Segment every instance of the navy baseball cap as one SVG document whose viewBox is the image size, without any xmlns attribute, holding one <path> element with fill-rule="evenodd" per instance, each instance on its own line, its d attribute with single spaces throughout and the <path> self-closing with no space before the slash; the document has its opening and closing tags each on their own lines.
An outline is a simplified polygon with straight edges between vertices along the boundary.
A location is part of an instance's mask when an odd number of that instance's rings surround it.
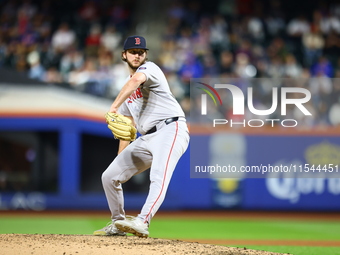
<svg viewBox="0 0 340 255">
<path fill-rule="evenodd" d="M 135 35 L 134 36 L 130 36 L 125 40 L 124 45 L 124 50 L 133 49 L 143 49 L 148 50 L 148 48 L 146 48 L 146 41 L 144 37 Z"/>
</svg>

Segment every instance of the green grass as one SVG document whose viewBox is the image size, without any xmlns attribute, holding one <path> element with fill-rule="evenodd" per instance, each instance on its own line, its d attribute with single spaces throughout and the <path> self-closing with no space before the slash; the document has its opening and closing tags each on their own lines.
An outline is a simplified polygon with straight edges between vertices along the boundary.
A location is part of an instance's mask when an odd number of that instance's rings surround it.
<svg viewBox="0 0 340 255">
<path fill-rule="evenodd" d="M 92 234 L 98 224 L 97 225 L 95 220 L 88 218 L 67 218 L 63 217 L 37 218 L 36 217 L 30 218 L 29 217 L 25 218 L 21 217 L 17 218 L 11 217 L 0 217 L 0 234 L 8 233 L 29 234 Z M 99 227 L 102 228 L 103 226 Z"/>
<path fill-rule="evenodd" d="M 218 239 L 244 239 L 287 240 L 292 240 L 296 239 L 301 240 L 340 240 L 340 222 L 308 221 L 292 221 L 284 220 L 280 221 L 248 220 L 212 220 L 208 221 L 183 219 L 172 219 L 170 223 L 168 219 L 159 219 L 155 218 L 152 222 L 150 229 L 152 231 L 152 235 L 162 238 L 179 238 Z"/>
<path fill-rule="evenodd" d="M 249 245 L 251 246 L 245 246 L 249 249 L 262 250 L 281 253 L 289 253 L 295 255 L 340 255 L 340 247 L 312 247 L 292 246 L 255 246 Z M 237 247 L 244 247 L 242 246 L 234 246 Z"/>
<path fill-rule="evenodd" d="M 150 227 L 150 237 L 170 239 L 218 239 L 239 240 L 243 239 L 247 240 L 340 240 L 340 221 L 323 221 L 271 220 L 231 220 L 213 219 L 211 220 L 175 218 L 172 219 L 155 217 Z M 102 228 L 109 220 L 108 218 L 88 217 L 83 216 L 79 217 L 58 217 L 54 216 L 34 217 L 26 217 L 22 216 L 14 217 L 0 217 L 0 234 L 9 233 L 34 234 L 92 234 L 94 230 Z M 289 246 L 253 246 L 244 244 L 247 248 L 274 252 L 289 253 L 296 255 L 340 255 L 340 247 L 311 247 Z"/>
</svg>

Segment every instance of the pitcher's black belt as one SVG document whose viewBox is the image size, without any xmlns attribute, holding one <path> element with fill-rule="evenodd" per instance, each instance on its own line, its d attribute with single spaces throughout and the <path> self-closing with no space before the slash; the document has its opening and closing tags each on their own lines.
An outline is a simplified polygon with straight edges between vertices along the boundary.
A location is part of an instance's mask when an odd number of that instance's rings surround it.
<svg viewBox="0 0 340 255">
<path fill-rule="evenodd" d="M 179 117 L 173 117 L 171 118 L 165 119 L 165 121 L 164 121 L 166 125 L 167 125 L 173 122 L 178 121 Z M 154 127 L 150 129 L 150 130 L 145 133 L 145 135 L 150 134 L 151 134 L 157 131 L 157 129 L 155 125 Z"/>
</svg>

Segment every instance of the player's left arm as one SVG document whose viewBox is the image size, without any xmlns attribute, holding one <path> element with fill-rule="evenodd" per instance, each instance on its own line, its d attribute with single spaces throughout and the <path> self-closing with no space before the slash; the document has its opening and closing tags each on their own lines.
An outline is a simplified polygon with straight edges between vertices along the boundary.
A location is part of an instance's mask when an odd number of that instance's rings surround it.
<svg viewBox="0 0 340 255">
<path fill-rule="evenodd" d="M 131 77 L 123 87 L 118 95 L 112 104 L 110 108 L 110 112 L 117 113 L 118 109 L 123 102 L 143 83 L 146 81 L 146 76 L 144 73 L 138 72 Z"/>
</svg>

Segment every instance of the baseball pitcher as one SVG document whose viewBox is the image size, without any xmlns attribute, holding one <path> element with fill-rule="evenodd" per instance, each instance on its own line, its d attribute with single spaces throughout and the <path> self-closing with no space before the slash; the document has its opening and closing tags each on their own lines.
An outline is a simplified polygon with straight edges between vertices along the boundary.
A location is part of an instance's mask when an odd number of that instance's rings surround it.
<svg viewBox="0 0 340 255">
<path fill-rule="evenodd" d="M 178 161 L 188 147 L 189 135 L 184 112 L 172 94 L 165 76 L 161 69 L 154 63 L 147 60 L 147 50 L 145 37 L 140 36 L 130 36 L 125 41 L 121 59 L 128 64 L 130 75 L 105 117 L 107 123 L 115 138 L 120 139 L 118 154 L 102 175 L 102 183 L 111 213 L 111 220 L 107 226 L 102 229 L 94 231 L 94 235 L 124 235 L 129 232 L 140 237 L 148 237 L 149 233 L 148 229 L 151 220 L 163 202 L 172 175 Z M 133 176 L 142 172 L 150 168 L 150 187 L 145 203 L 137 217 L 125 216 L 122 184 L 129 180 Z M 137 131 L 142 135 L 136 139 Z"/>
</svg>

